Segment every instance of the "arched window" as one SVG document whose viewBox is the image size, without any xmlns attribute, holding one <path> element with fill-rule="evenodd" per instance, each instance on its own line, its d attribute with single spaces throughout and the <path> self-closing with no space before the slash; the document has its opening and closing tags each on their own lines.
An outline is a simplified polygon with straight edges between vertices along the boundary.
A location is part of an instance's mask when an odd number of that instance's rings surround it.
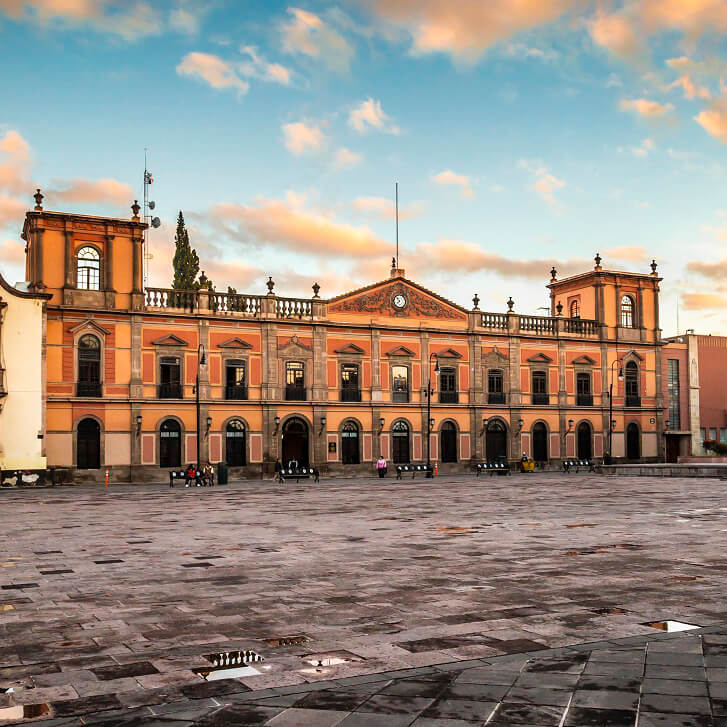
<svg viewBox="0 0 727 727">
<path fill-rule="evenodd" d="M 344 423 L 341 432 L 341 455 L 343 464 L 360 464 L 359 443 L 359 429 L 356 423 L 352 421 L 348 421 Z"/>
<path fill-rule="evenodd" d="M 632 297 L 628 295 L 624 295 L 621 299 L 621 327 L 633 328 L 635 324 L 634 309 L 634 301 Z"/>
<path fill-rule="evenodd" d="M 239 420 L 233 420 L 227 423 L 226 432 L 226 460 L 229 466 L 242 466 L 246 465 L 246 436 L 245 426 L 243 422 Z"/>
<path fill-rule="evenodd" d="M 410 463 L 410 432 L 408 424 L 403 421 L 396 421 L 392 427 L 393 450 L 393 454 L 392 458 L 394 463 Z"/>
<path fill-rule="evenodd" d="M 100 256 L 97 250 L 89 246 L 79 248 L 77 255 L 77 289 L 100 290 Z"/>
<path fill-rule="evenodd" d="M 100 469 L 100 425 L 95 419 L 87 418 L 80 421 L 77 428 L 77 469 Z"/>
<path fill-rule="evenodd" d="M 637 407 L 641 405 L 640 399 L 639 380 L 639 373 L 637 364 L 633 361 L 628 361 L 624 368 L 625 390 L 625 406 Z"/>
<path fill-rule="evenodd" d="M 101 343 L 95 335 L 85 334 L 78 340 L 78 363 L 77 396 L 90 396 L 97 397 L 101 396 L 100 363 Z"/>
<path fill-rule="evenodd" d="M 286 362 L 286 381 L 285 400 L 306 401 L 305 378 L 305 370 L 303 362 L 292 361 Z"/>
<path fill-rule="evenodd" d="M 441 459 L 442 463 L 457 462 L 457 430 L 453 423 L 448 421 L 443 423 L 440 432 L 440 439 Z"/>
<path fill-rule="evenodd" d="M 161 424 L 159 434 L 160 440 L 159 444 L 160 460 L 160 467 L 169 468 L 176 468 L 181 467 L 181 428 L 179 422 L 173 419 L 167 419 Z"/>
<path fill-rule="evenodd" d="M 576 299 L 571 301 L 569 311 L 570 318 L 580 318 L 580 300 Z"/>
<path fill-rule="evenodd" d="M 503 371 L 499 369 L 490 369 L 488 372 L 488 404 L 505 404 L 505 396 L 503 383 L 504 381 Z"/>
</svg>

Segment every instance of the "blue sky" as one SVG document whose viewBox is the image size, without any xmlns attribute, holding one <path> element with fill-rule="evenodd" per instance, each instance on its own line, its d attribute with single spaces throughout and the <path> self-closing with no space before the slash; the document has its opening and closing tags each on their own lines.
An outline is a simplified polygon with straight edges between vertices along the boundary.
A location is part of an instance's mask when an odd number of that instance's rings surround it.
<svg viewBox="0 0 727 727">
<path fill-rule="evenodd" d="M 267 274 L 275 278 L 279 295 L 307 295 L 317 279 L 325 297 L 387 277 L 394 236 L 392 209 L 394 182 L 399 181 L 401 262 L 408 276 L 465 305 L 479 292 L 484 310 L 501 311 L 511 294 L 519 311 L 532 314 L 548 301 L 545 285 L 553 262 L 562 276 L 589 268 L 598 250 L 606 267 L 647 272 L 654 257 L 664 278 L 662 320 L 665 334 L 675 333 L 677 304 L 682 328 L 727 334 L 721 313 L 727 300 L 727 203 L 724 199 L 727 132 L 727 4 L 722 0 L 637 0 L 591 3 L 586 0 L 542 0 L 538 3 L 514 3 L 509 0 L 350 0 L 346 2 L 112 2 L 108 0 L 0 0 L 0 229 L 0 271 L 14 282 L 22 277 L 19 231 L 35 185 L 44 188 L 47 209 L 127 216 L 132 198 L 141 196 L 144 146 L 155 178 L 152 195 L 164 225 L 150 236 L 149 284 L 169 286 L 175 217 L 183 209 L 203 267 L 219 288 L 262 293 Z"/>
</svg>

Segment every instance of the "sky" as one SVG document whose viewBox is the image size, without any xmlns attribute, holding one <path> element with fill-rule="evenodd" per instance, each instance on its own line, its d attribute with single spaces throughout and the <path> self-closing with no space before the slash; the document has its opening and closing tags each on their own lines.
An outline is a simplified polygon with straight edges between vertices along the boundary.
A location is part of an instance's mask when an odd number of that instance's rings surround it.
<svg viewBox="0 0 727 727">
<path fill-rule="evenodd" d="M 551 265 L 563 277 L 590 269 L 598 251 L 606 268 L 646 273 L 653 258 L 663 279 L 661 321 L 665 336 L 693 328 L 699 333 L 727 334 L 727 35 L 727 0 L 349 0 L 342 2 L 255 0 L 0 0 L 0 271 L 11 283 L 24 278 L 22 223 L 36 187 L 43 189 L 45 209 L 128 217 L 133 199 L 141 199 L 145 148 L 154 181 L 150 192 L 163 226 L 149 233 L 148 285 L 170 287 L 176 216 L 182 209 L 204 271 L 218 289 L 261 294 L 270 275 L 278 295 L 309 297 L 315 281 L 326 298 L 388 277 L 395 241 L 394 186 L 399 183 L 400 264 L 409 278 L 467 307 L 477 292 L 482 310 L 502 312 L 510 295 L 519 313 L 544 313 Z"/>
</svg>

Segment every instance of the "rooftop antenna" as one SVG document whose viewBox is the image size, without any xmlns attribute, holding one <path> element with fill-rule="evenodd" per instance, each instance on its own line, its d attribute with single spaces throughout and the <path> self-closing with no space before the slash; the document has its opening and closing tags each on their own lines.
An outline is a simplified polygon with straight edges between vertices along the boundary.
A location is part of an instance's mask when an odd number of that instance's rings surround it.
<svg viewBox="0 0 727 727">
<path fill-rule="evenodd" d="M 395 184 L 395 216 L 396 238 L 396 268 L 399 269 L 399 229 L 398 231 L 399 223 L 398 200 L 398 180 Z"/>
<path fill-rule="evenodd" d="M 150 215 L 155 208 L 155 202 L 149 199 L 149 186 L 153 184 L 153 176 L 147 167 L 147 149 L 145 146 L 144 151 L 144 155 L 143 200 L 143 216 L 147 226 L 144 232 L 143 276 L 144 288 L 148 286 L 149 262 L 153 257 L 149 249 L 149 228 L 159 228 L 161 224 L 159 217 Z"/>
</svg>

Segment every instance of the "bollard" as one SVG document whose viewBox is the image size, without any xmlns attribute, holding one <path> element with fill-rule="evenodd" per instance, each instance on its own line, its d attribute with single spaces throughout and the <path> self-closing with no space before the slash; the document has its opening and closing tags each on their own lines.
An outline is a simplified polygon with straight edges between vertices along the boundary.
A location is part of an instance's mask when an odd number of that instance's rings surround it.
<svg viewBox="0 0 727 727">
<path fill-rule="evenodd" d="M 109 467 L 105 468 L 105 488 L 108 488 L 109 482 Z"/>
<path fill-rule="evenodd" d="M 434 470 L 434 476 L 436 477 L 438 474 L 438 464 L 436 460 L 435 459 Z"/>
</svg>

